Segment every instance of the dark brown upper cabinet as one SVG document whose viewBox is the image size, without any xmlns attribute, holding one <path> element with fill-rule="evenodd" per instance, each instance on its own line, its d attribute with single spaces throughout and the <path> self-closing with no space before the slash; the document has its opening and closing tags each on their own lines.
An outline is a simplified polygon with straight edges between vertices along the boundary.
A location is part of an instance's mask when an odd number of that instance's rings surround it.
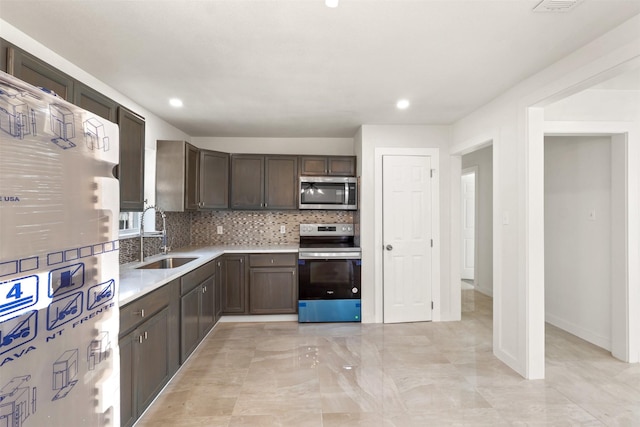
<svg viewBox="0 0 640 427">
<path fill-rule="evenodd" d="M 74 79 L 46 63 L 25 52 L 8 45 L 6 63 L 7 73 L 12 75 L 36 87 L 41 87 L 53 92 L 60 97 L 70 102 L 74 102 Z"/>
<path fill-rule="evenodd" d="M 185 210 L 197 210 L 199 205 L 199 170 L 200 154 L 198 148 L 185 142 L 185 179 L 184 183 L 185 187 L 185 197 L 184 206 Z"/>
<path fill-rule="evenodd" d="M 292 156 L 236 154 L 231 156 L 231 209 L 297 209 L 297 156 Z"/>
<path fill-rule="evenodd" d="M 352 156 L 300 156 L 300 176 L 356 176 L 356 158 Z"/>
<path fill-rule="evenodd" d="M 165 211 L 178 212 L 197 209 L 198 205 L 199 157 L 199 149 L 185 141 L 175 140 L 158 140 L 156 144 L 156 204 Z"/>
<path fill-rule="evenodd" d="M 118 123 L 120 127 L 120 161 L 118 170 L 118 174 L 120 190 L 120 207 L 121 211 L 142 211 L 144 208 L 144 183 L 145 149 L 145 123 L 144 118 L 121 106 L 118 109 Z"/>
<path fill-rule="evenodd" d="M 207 150 L 200 150 L 199 190 L 199 198 L 198 209 L 226 209 L 229 205 L 229 154 L 225 153 Z"/>
<path fill-rule="evenodd" d="M 91 88 L 77 81 L 74 88 L 74 99 L 73 103 L 78 106 L 97 115 L 98 116 L 115 123 L 117 119 L 117 114 L 118 104 L 114 101 Z"/>
<path fill-rule="evenodd" d="M 184 141 L 158 140 L 156 154 L 156 201 L 159 207 L 167 211 L 181 212 L 191 210 L 224 209 L 228 208 L 229 154 L 207 150 L 202 150 Z"/>
<path fill-rule="evenodd" d="M 231 208 L 236 209 L 264 209 L 264 155 L 231 154 Z"/>
</svg>

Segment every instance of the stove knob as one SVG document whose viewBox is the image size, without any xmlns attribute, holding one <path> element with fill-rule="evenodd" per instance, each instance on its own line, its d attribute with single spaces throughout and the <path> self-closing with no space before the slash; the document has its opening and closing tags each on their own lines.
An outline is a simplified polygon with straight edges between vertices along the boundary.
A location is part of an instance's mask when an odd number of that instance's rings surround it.
<svg viewBox="0 0 640 427">
<path fill-rule="evenodd" d="M 357 287 L 353 287 L 352 289 L 352 293 L 355 294 L 357 294 L 359 291 Z"/>
<path fill-rule="evenodd" d="M 346 231 L 346 227 L 344 226 L 342 226 L 342 230 L 343 232 Z"/>
</svg>

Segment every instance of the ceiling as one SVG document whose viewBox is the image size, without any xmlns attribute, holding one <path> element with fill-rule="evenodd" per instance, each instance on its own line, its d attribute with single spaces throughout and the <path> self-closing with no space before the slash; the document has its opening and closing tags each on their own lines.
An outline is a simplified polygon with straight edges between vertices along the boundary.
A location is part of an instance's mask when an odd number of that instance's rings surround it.
<svg viewBox="0 0 640 427">
<path fill-rule="evenodd" d="M 0 18 L 17 28 L 176 127 L 192 136 L 283 137 L 352 137 L 360 124 L 451 124 L 486 103 L 520 81 L 546 67 L 640 12 L 640 0 L 585 0 L 569 13 L 533 13 L 537 0 L 340 0 L 339 8 L 326 8 L 323 0 L 0 0 Z M 406 110 L 395 109 L 397 99 L 408 98 L 412 105 Z M 185 105 L 178 110 L 167 103 L 172 96 L 182 99 Z"/>
</svg>

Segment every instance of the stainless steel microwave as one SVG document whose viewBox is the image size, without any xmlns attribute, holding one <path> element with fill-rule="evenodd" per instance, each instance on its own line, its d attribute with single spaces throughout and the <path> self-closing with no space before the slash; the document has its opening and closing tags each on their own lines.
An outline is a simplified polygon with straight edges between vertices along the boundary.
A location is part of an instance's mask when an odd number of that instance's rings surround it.
<svg viewBox="0 0 640 427">
<path fill-rule="evenodd" d="M 299 209 L 338 210 L 357 210 L 357 178 L 353 177 L 326 177 L 302 176 L 300 179 L 300 186 Z"/>
</svg>

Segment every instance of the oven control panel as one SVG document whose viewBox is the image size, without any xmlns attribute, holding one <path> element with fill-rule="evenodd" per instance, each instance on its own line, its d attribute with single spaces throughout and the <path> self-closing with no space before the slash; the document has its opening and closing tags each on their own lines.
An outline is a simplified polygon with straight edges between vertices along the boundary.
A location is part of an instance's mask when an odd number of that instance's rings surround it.
<svg viewBox="0 0 640 427">
<path fill-rule="evenodd" d="M 351 224 L 300 224 L 300 236 L 354 236 L 354 226 Z"/>
</svg>

